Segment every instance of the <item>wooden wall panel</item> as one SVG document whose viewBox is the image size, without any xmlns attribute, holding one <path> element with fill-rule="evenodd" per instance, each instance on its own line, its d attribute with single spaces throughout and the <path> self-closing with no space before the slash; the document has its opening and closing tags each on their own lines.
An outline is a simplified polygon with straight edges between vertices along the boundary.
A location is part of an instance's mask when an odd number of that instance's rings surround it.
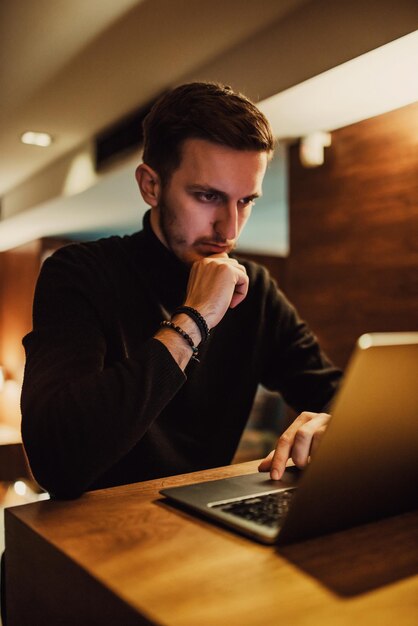
<svg viewBox="0 0 418 626">
<path fill-rule="evenodd" d="M 364 332 L 375 331 L 418 330 L 418 103 L 336 131 L 332 135 L 332 146 L 325 151 L 326 159 L 323 167 L 308 169 L 301 166 L 296 144 L 290 148 L 290 253 L 286 269 L 288 294 L 319 337 L 326 350 L 339 365 L 345 365 L 357 337 Z"/>
</svg>

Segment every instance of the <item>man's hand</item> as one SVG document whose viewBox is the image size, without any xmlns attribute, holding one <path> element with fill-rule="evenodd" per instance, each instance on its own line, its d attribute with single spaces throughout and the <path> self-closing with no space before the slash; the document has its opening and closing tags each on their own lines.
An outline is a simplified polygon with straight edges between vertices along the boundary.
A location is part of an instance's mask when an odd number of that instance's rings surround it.
<svg viewBox="0 0 418 626">
<path fill-rule="evenodd" d="M 234 308 L 246 297 L 248 289 L 248 278 L 245 268 L 236 260 L 229 257 L 226 253 L 209 256 L 193 264 L 189 279 L 185 304 L 198 310 L 205 319 L 210 329 L 215 327 L 224 316 L 228 308 Z"/>
<path fill-rule="evenodd" d="M 240 265 L 235 259 L 229 258 L 226 252 L 209 256 L 193 264 L 190 274 L 185 305 L 197 309 L 205 319 L 210 330 L 216 326 L 224 316 L 228 308 L 234 308 L 246 297 L 248 290 L 248 277 L 244 266 Z M 182 337 L 170 329 L 161 328 L 154 337 L 165 345 L 181 369 L 185 369 L 193 352 Z M 180 326 L 191 338 L 195 346 L 199 345 L 201 338 L 200 332 L 195 322 L 187 315 L 180 313 L 173 318 L 174 322 Z"/>
<path fill-rule="evenodd" d="M 259 472 L 270 471 L 270 475 L 273 480 L 279 480 L 283 475 L 286 465 L 288 459 L 291 458 L 297 467 L 302 468 L 306 466 L 310 456 L 314 453 L 331 417 L 328 413 L 324 413 L 302 412 L 294 421 L 284 433 L 279 438 L 275 449 L 262 461 L 258 468 Z"/>
</svg>

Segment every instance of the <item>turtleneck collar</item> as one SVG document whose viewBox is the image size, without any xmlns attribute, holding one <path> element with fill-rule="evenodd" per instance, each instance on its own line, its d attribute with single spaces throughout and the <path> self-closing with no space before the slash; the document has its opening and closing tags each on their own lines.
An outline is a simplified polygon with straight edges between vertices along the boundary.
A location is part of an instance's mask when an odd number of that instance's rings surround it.
<svg viewBox="0 0 418 626">
<path fill-rule="evenodd" d="M 135 251 L 142 278 L 146 281 L 150 289 L 155 293 L 162 304 L 169 312 L 184 302 L 190 270 L 188 266 L 182 262 L 161 242 L 152 229 L 151 224 L 151 213 L 149 209 L 145 214 L 143 220 L 143 229 L 135 239 Z"/>
</svg>

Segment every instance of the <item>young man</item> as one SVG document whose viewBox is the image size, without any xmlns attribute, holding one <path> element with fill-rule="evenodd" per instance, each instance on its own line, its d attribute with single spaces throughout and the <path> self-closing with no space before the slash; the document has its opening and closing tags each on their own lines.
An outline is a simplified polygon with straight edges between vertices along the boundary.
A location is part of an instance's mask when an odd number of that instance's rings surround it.
<svg viewBox="0 0 418 626">
<path fill-rule="evenodd" d="M 315 338 L 263 268 L 230 255 L 262 189 L 262 181 L 274 146 L 268 121 L 252 103 L 226 86 L 207 83 L 191 83 L 176 88 L 161 99 L 146 118 L 143 162 L 135 172 L 142 197 L 151 208 L 145 216 L 143 230 L 131 236 L 65 247 L 45 262 L 35 291 L 33 331 L 24 339 L 27 360 L 22 398 L 22 430 L 24 443 L 34 475 L 43 487 L 58 497 L 74 497 L 87 490 L 227 464 L 231 461 L 245 424 L 259 383 L 277 391 L 301 414 L 279 440 L 276 449 L 259 466 L 278 480 L 290 455 L 302 467 L 330 419 L 326 411 L 341 375 L 322 353 Z"/>
</svg>

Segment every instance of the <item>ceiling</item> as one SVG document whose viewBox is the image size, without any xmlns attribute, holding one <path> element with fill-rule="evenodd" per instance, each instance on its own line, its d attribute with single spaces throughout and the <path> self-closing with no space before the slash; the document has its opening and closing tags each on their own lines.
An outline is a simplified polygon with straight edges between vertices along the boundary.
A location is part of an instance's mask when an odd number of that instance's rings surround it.
<svg viewBox="0 0 418 626">
<path fill-rule="evenodd" d="M 307 0 L 263 0 L 259 2 L 243 0 L 92 0 L 1 0 L 0 7 L 1 107 L 0 118 L 0 196 L 62 155 L 177 81 L 184 75 L 259 31 L 267 24 L 281 18 Z M 48 151 L 21 144 L 18 137 L 26 130 L 48 131 L 55 139 Z"/>
<path fill-rule="evenodd" d="M 185 80 L 220 80 L 231 84 L 259 102 L 271 119 L 278 136 L 300 136 L 311 130 L 329 130 L 385 110 L 353 115 L 343 107 L 371 91 L 367 75 L 365 92 L 358 90 L 356 79 L 340 73 L 340 88 L 328 76 L 337 72 L 370 51 L 414 31 L 418 25 L 418 2 L 409 0 L 365 0 L 227 0 L 49 0 L 0 1 L 0 187 L 3 214 L 0 223 L 0 250 L 41 236 L 114 231 L 131 228 L 142 208 L 133 180 L 134 159 L 99 178 L 93 170 L 89 152 L 94 136 L 168 87 Z M 47 149 L 20 144 L 19 137 L 26 130 L 49 131 L 54 137 L 53 145 Z M 406 73 L 404 62 L 412 52 L 398 53 L 391 71 L 417 87 L 416 71 Z M 381 72 L 387 91 L 399 91 L 389 75 Z M 67 183 L 74 174 L 78 184 L 70 191 Z M 325 81 L 319 89 L 314 77 Z M 418 54 L 416 43 L 412 54 Z"/>
</svg>

